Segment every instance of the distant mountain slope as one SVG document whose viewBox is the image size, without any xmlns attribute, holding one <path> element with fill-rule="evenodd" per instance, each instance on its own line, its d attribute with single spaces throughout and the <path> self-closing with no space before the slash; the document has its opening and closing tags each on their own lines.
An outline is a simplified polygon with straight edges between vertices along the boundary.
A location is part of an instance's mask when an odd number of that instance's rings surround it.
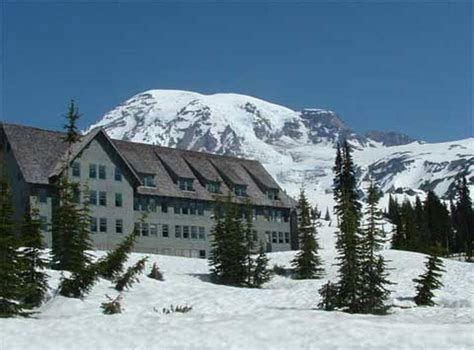
<svg viewBox="0 0 474 350">
<path fill-rule="evenodd" d="M 467 175 L 474 185 L 474 138 L 444 143 L 421 143 L 405 135 L 392 132 L 371 132 L 364 136 L 356 133 L 333 111 L 318 109 L 307 109 L 297 111 L 253 97 L 236 94 L 223 94 L 205 95 L 193 92 L 174 90 L 150 90 L 134 96 L 109 112 L 90 128 L 103 127 L 112 138 L 155 144 L 172 147 L 253 158 L 261 161 L 289 193 L 295 195 L 302 184 L 324 202 L 331 202 L 332 168 L 336 142 L 342 138 L 348 139 L 354 147 L 360 183 L 373 178 L 385 192 L 405 193 L 410 195 L 433 189 L 438 195 L 447 196 L 451 193 L 453 180 L 460 173 Z"/>
</svg>

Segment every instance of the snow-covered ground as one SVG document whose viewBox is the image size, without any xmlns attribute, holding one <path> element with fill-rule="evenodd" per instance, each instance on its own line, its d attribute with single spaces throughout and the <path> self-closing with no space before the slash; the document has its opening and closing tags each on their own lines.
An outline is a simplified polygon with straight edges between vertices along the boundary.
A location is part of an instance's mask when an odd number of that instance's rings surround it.
<svg viewBox="0 0 474 350">
<path fill-rule="evenodd" d="M 115 315 L 102 315 L 100 305 L 106 299 L 105 294 L 112 296 L 118 295 L 109 281 L 101 280 L 83 301 L 55 296 L 39 309 L 35 318 L 0 319 L 0 349 L 69 349 L 321 349 L 474 349 L 474 264 L 443 260 L 447 271 L 443 278 L 444 287 L 436 293 L 437 307 L 393 308 L 389 316 L 353 315 L 315 310 L 319 298 L 317 290 L 329 279 L 335 280 L 336 270 L 334 263 L 334 227 L 321 227 L 320 234 L 327 275 L 321 280 L 307 280 L 299 281 L 277 276 L 262 289 L 249 289 L 220 286 L 208 282 L 208 269 L 206 260 L 156 255 L 151 255 L 146 270 L 150 270 L 153 262 L 157 262 L 166 279 L 163 283 L 141 276 L 140 282 L 124 293 L 124 313 Z M 413 306 L 414 285 L 412 279 L 423 271 L 424 254 L 387 250 L 383 254 L 390 260 L 390 278 L 394 282 L 391 302 L 399 306 Z M 192 311 L 185 314 L 162 314 L 161 309 L 172 305 L 192 305 Z M 288 265 L 295 252 L 269 253 L 272 263 Z M 57 286 L 60 273 L 50 270 L 52 286 Z M 141 258 L 143 254 L 131 254 L 130 265 Z"/>
</svg>

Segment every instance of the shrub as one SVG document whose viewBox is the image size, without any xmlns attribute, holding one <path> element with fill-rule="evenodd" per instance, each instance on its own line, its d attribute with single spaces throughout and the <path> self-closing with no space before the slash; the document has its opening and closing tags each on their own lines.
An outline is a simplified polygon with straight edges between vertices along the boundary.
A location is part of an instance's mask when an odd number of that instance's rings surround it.
<svg viewBox="0 0 474 350">
<path fill-rule="evenodd" d="M 163 275 L 159 269 L 158 265 L 155 263 L 153 263 L 152 269 L 150 273 L 147 275 L 148 277 L 156 280 L 162 281 L 164 280 Z"/>
<path fill-rule="evenodd" d="M 119 294 L 116 298 L 112 298 L 107 295 L 105 295 L 109 301 L 108 302 L 104 302 L 101 304 L 101 308 L 104 314 L 109 315 L 113 314 L 122 313 L 122 307 L 121 303 L 123 298 L 122 294 Z"/>
<path fill-rule="evenodd" d="M 188 306 L 186 305 L 182 306 L 178 305 L 175 307 L 172 305 L 170 305 L 170 308 L 163 308 L 162 311 L 164 314 L 179 313 L 186 313 L 191 311 L 192 310 L 192 306 Z"/>
</svg>

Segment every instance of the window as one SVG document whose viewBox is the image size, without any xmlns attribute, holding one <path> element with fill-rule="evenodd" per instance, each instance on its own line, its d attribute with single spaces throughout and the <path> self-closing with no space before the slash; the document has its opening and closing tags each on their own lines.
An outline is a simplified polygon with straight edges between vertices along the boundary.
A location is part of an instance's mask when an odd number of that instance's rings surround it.
<svg viewBox="0 0 474 350">
<path fill-rule="evenodd" d="M 206 251 L 204 250 L 199 250 L 199 258 L 205 259 L 206 257 Z"/>
<path fill-rule="evenodd" d="M 141 230 L 141 228 L 140 230 L 141 224 L 138 222 L 137 221 L 134 225 L 134 233 L 136 234 L 140 234 Z"/>
<path fill-rule="evenodd" d="M 164 213 L 168 213 L 168 206 L 166 202 L 162 202 L 161 205 L 161 212 Z"/>
<path fill-rule="evenodd" d="M 204 240 L 205 240 L 205 228 L 203 227 L 199 227 L 199 239 Z"/>
<path fill-rule="evenodd" d="M 188 239 L 189 239 L 189 226 L 183 226 L 183 238 Z"/>
<path fill-rule="evenodd" d="M 156 224 L 150 224 L 150 235 L 153 236 L 157 236 L 158 234 L 158 225 Z"/>
<path fill-rule="evenodd" d="M 197 235 L 197 227 L 195 226 L 191 226 L 191 237 L 192 239 L 196 239 L 198 238 Z"/>
<path fill-rule="evenodd" d="M 266 243 L 269 243 L 270 241 L 271 232 L 269 231 L 265 231 Z"/>
<path fill-rule="evenodd" d="M 100 232 L 105 233 L 107 232 L 107 219 L 105 218 L 100 218 L 99 223 L 99 228 Z"/>
<path fill-rule="evenodd" d="M 192 202 L 189 205 L 189 211 L 190 215 L 196 215 L 196 203 Z"/>
<path fill-rule="evenodd" d="M 123 205 L 123 201 L 122 194 L 120 193 L 115 193 L 115 206 L 118 207 L 122 207 Z"/>
<path fill-rule="evenodd" d="M 198 203 L 197 206 L 197 213 L 199 216 L 203 216 L 204 214 L 204 207 L 203 203 Z"/>
<path fill-rule="evenodd" d="M 209 192 L 214 193 L 220 193 L 220 183 L 218 182 L 212 181 L 207 183 L 207 188 Z"/>
<path fill-rule="evenodd" d="M 141 228 L 141 232 L 142 236 L 149 236 L 149 224 L 147 223 L 142 223 Z"/>
<path fill-rule="evenodd" d="M 238 196 L 247 196 L 246 190 L 246 186 L 244 185 L 236 185 L 234 188 L 234 193 Z"/>
<path fill-rule="evenodd" d="M 78 187 L 76 185 L 73 189 L 73 202 L 77 204 L 81 203 L 80 202 L 80 191 Z"/>
<path fill-rule="evenodd" d="M 163 224 L 162 227 L 162 236 L 165 237 L 169 237 L 169 225 L 165 224 Z"/>
<path fill-rule="evenodd" d="M 286 244 L 290 243 L 290 237 L 289 232 L 285 232 L 285 243 L 288 243 Z"/>
<path fill-rule="evenodd" d="M 106 178 L 106 166 L 104 165 L 99 165 L 99 179 L 101 179 L 105 180 Z"/>
<path fill-rule="evenodd" d="M 193 186 L 193 179 L 186 179 L 182 178 L 178 180 L 179 187 L 180 189 L 186 191 L 194 191 Z"/>
<path fill-rule="evenodd" d="M 95 178 L 93 179 L 97 178 L 97 165 L 95 164 L 89 164 L 89 177 L 91 178 Z"/>
<path fill-rule="evenodd" d="M 283 239 L 283 232 L 279 232 L 279 237 L 278 235 L 279 239 L 279 243 L 283 243 L 284 242 Z"/>
<path fill-rule="evenodd" d="M 76 177 L 80 177 L 80 163 L 78 162 L 73 162 L 72 165 L 72 176 Z"/>
<path fill-rule="evenodd" d="M 189 210 L 188 205 L 187 203 L 183 203 L 181 206 L 181 213 L 185 215 L 188 215 L 189 214 Z"/>
<path fill-rule="evenodd" d="M 97 218 L 95 217 L 91 217 L 90 225 L 90 229 L 92 233 L 96 233 L 97 231 Z"/>
<path fill-rule="evenodd" d="M 148 202 L 148 210 L 151 211 L 156 212 L 157 206 L 156 207 L 156 202 L 155 198 L 150 198 Z"/>
<path fill-rule="evenodd" d="M 143 181 L 144 186 L 149 187 L 156 187 L 155 182 L 154 175 L 144 175 L 142 179 Z"/>
<path fill-rule="evenodd" d="M 116 219 L 116 225 L 115 229 L 116 233 L 121 233 L 119 234 L 123 233 L 123 220 L 121 219 Z"/>
<path fill-rule="evenodd" d="M 272 232 L 272 243 L 277 243 L 278 241 L 277 236 L 277 232 Z"/>
<path fill-rule="evenodd" d="M 100 191 L 99 194 L 99 205 L 102 206 L 107 206 L 107 193 L 103 191 Z"/>
<path fill-rule="evenodd" d="M 97 205 L 97 192 L 95 191 L 90 191 L 89 194 L 90 204 L 93 205 Z"/>
<path fill-rule="evenodd" d="M 134 198 L 134 206 L 133 204 L 134 211 L 139 211 L 139 198 L 135 197 Z"/>
<path fill-rule="evenodd" d="M 122 181 L 122 174 L 121 170 L 117 167 L 115 167 L 114 176 L 115 181 Z"/>
<path fill-rule="evenodd" d="M 182 231 L 181 230 L 181 226 L 177 225 L 175 227 L 175 237 L 177 238 L 181 238 Z"/>
<path fill-rule="evenodd" d="M 278 198 L 278 190 L 274 189 L 271 189 L 267 191 L 267 197 L 272 200 L 277 200 Z"/>
<path fill-rule="evenodd" d="M 43 231 L 47 231 L 48 227 L 47 226 L 47 216 L 40 216 L 40 229 Z"/>
<path fill-rule="evenodd" d="M 46 189 L 42 188 L 40 189 L 39 190 L 39 202 L 42 203 L 47 203 L 47 193 Z"/>
</svg>

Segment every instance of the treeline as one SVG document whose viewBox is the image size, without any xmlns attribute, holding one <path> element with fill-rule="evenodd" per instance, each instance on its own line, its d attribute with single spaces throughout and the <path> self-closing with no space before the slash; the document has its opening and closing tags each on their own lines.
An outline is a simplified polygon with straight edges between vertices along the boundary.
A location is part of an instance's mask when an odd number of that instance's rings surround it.
<svg viewBox="0 0 474 350">
<path fill-rule="evenodd" d="M 468 261 L 472 261 L 472 255 L 474 231 L 474 213 L 466 178 L 462 177 L 456 181 L 456 191 L 454 199 L 450 201 L 449 207 L 433 192 L 429 191 L 424 201 L 417 197 L 414 205 L 407 199 L 400 204 L 390 195 L 388 209 L 385 215 L 395 226 L 392 238 L 392 248 L 445 256 L 462 253 L 466 255 Z"/>
</svg>

